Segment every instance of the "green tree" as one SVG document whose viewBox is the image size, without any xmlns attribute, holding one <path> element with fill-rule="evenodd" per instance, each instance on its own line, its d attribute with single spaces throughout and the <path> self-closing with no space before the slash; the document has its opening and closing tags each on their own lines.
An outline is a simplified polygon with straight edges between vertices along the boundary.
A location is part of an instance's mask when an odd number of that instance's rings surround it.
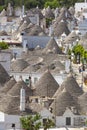
<svg viewBox="0 0 87 130">
<path fill-rule="evenodd" d="M 55 123 L 50 119 L 46 119 L 46 120 L 43 124 L 44 130 L 46 130 L 55 126 Z"/>
<path fill-rule="evenodd" d="M 4 0 L 0 0 L 0 5 L 3 5 L 4 4 Z"/>
<path fill-rule="evenodd" d="M 72 52 L 74 53 L 75 59 L 74 57 L 74 62 L 77 63 L 77 57 L 79 57 L 79 62 L 82 61 L 83 63 L 84 56 L 84 52 L 85 50 L 82 45 L 78 44 L 77 44 L 72 48 Z"/>
<path fill-rule="evenodd" d="M 11 3 L 12 6 L 16 5 L 15 4 L 15 0 L 5 0 L 5 3 L 4 3 L 7 7 L 8 3 Z"/>
<path fill-rule="evenodd" d="M 3 5 L 4 6 L 0 6 L 0 12 L 7 7 Z"/>
<path fill-rule="evenodd" d="M 8 49 L 8 44 L 6 42 L 2 41 L 1 43 L 0 41 L 0 49 Z"/>
<path fill-rule="evenodd" d="M 23 129 L 28 130 L 39 130 L 42 125 L 40 120 L 41 118 L 42 117 L 38 114 L 34 115 L 33 117 L 33 115 L 25 116 L 21 117 L 20 120 L 21 124 Z M 43 122 L 43 126 L 44 130 L 46 130 L 55 126 L 55 123 L 50 119 L 46 119 L 44 123 Z"/>
<path fill-rule="evenodd" d="M 77 44 L 73 47 L 72 51 L 74 54 L 75 55 L 80 54 L 81 57 L 83 57 L 84 53 L 84 49 L 82 45 L 78 44 Z"/>
<path fill-rule="evenodd" d="M 54 1 L 49 1 L 45 2 L 45 7 L 51 6 L 49 7 L 54 8 L 59 7 L 59 3 L 58 0 L 52 0 Z"/>
<path fill-rule="evenodd" d="M 13 6 L 21 6 L 22 3 L 26 4 L 25 5 L 25 7 L 29 8 L 33 8 L 37 6 L 37 5 L 41 8 L 45 7 L 43 6 L 47 7 L 48 5 L 53 8 L 57 7 L 61 7 L 66 6 L 66 7 L 75 6 L 73 5 L 77 2 L 83 2 L 83 0 L 0 0 L 0 5 L 8 5 L 6 4 L 10 2 L 10 4 L 11 2 Z"/>
<path fill-rule="evenodd" d="M 34 8 L 38 6 L 40 6 L 40 2 L 36 0 L 28 0 L 26 1 L 25 2 L 25 6 L 27 9 Z"/>
<path fill-rule="evenodd" d="M 18 6 L 22 6 L 22 4 L 24 4 L 23 0 L 15 0 L 14 2 L 14 6 L 17 7 Z"/>
<path fill-rule="evenodd" d="M 83 63 L 87 63 L 87 51 L 85 50 L 84 49 L 83 59 L 82 57 Z"/>
<path fill-rule="evenodd" d="M 20 118 L 20 121 L 23 129 L 28 130 L 39 130 L 40 126 L 41 128 L 41 124 L 40 120 L 41 118 L 39 114 L 37 114 L 34 116 L 30 115 L 26 117 L 25 116 Z"/>
</svg>

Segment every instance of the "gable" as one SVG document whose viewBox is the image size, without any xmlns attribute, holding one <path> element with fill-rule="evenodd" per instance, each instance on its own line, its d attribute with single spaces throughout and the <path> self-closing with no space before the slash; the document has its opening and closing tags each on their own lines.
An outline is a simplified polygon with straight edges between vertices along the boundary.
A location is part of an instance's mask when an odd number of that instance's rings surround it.
<svg viewBox="0 0 87 130">
<path fill-rule="evenodd" d="M 74 115 L 70 109 L 68 108 L 67 107 L 63 115 L 64 116 L 74 116 Z"/>
</svg>

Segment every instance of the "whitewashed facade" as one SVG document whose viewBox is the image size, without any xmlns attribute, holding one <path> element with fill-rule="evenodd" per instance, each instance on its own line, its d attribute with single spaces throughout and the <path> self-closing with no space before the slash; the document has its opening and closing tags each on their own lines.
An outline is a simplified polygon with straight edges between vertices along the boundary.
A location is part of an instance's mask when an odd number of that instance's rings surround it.
<svg viewBox="0 0 87 130">
<path fill-rule="evenodd" d="M 19 81 L 21 75 L 22 77 L 22 78 L 25 82 L 27 78 L 28 80 L 30 75 L 31 77 L 32 83 L 33 85 L 40 79 L 43 74 L 44 73 L 31 73 L 17 72 L 10 72 L 11 77 L 13 75 L 16 81 Z M 64 80 L 65 80 L 67 76 L 66 75 L 68 74 L 64 74 L 58 73 L 60 74 L 52 74 L 54 78 L 57 82 L 60 86 Z"/>
<path fill-rule="evenodd" d="M 22 116 L 16 115 L 9 115 L 2 112 L 0 112 L 0 130 L 14 130 L 12 129 L 18 130 L 22 130 L 21 124 L 20 121 L 20 117 Z M 43 123 L 43 119 L 49 118 L 52 119 L 52 113 L 51 115 L 50 111 L 45 108 L 44 108 L 39 112 L 40 116 L 41 114 L 42 120 Z M 15 128 L 12 128 L 12 124 L 13 126 L 15 123 Z"/>
<path fill-rule="evenodd" d="M 85 121 L 87 120 L 87 116 L 83 115 L 72 114 L 74 113 L 69 109 L 67 108 L 65 112 L 62 116 L 57 116 L 56 119 L 56 126 L 59 127 L 76 127 L 80 126 L 81 127 L 85 126 Z M 70 122 L 67 122 L 67 118 L 69 121 Z"/>
<path fill-rule="evenodd" d="M 0 130 L 3 130 L 12 129 L 12 124 L 15 124 L 15 129 L 18 128 L 16 129 L 20 129 L 20 116 L 16 115 L 9 115 L 2 112 L 0 112 Z"/>
<path fill-rule="evenodd" d="M 75 12 L 76 14 L 79 10 L 80 12 L 82 8 L 83 9 L 87 8 L 87 2 L 82 2 L 78 3 L 75 3 Z"/>
<path fill-rule="evenodd" d="M 81 21 L 79 21 L 78 26 L 79 33 L 80 31 L 82 36 L 83 35 L 86 33 L 87 33 L 87 19 Z"/>
</svg>

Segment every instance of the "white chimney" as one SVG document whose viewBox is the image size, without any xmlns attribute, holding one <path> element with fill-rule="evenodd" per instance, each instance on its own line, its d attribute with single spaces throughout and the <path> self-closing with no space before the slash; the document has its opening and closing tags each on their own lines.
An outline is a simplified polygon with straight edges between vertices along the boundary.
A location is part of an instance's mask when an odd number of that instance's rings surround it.
<svg viewBox="0 0 87 130">
<path fill-rule="evenodd" d="M 40 15 L 36 14 L 37 22 L 38 27 L 40 23 L 39 24 L 40 20 L 39 22 L 39 16 Z"/>
<path fill-rule="evenodd" d="M 25 89 L 21 88 L 20 93 L 20 111 L 25 111 Z"/>
<path fill-rule="evenodd" d="M 68 74 L 70 71 L 70 60 L 66 60 L 65 63 L 65 70 Z"/>
<path fill-rule="evenodd" d="M 25 9 L 23 4 L 22 9 L 22 18 L 24 15 Z"/>
<path fill-rule="evenodd" d="M 27 41 L 28 40 L 24 39 L 23 44 L 23 52 L 27 52 L 28 47 L 27 46 Z"/>
<path fill-rule="evenodd" d="M 50 24 L 49 31 L 49 36 L 52 36 L 53 30 L 52 24 L 51 26 Z"/>
</svg>

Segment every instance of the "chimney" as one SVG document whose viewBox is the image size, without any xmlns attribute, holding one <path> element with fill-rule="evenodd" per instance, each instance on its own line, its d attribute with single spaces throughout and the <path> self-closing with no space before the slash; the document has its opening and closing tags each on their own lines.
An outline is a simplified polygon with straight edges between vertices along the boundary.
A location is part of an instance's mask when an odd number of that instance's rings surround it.
<svg viewBox="0 0 87 130">
<path fill-rule="evenodd" d="M 24 15 L 25 11 L 24 4 L 22 7 L 22 18 Z"/>
<path fill-rule="evenodd" d="M 25 111 L 25 89 L 21 88 L 20 93 L 20 111 Z"/>
<path fill-rule="evenodd" d="M 49 31 L 49 36 L 52 36 L 53 30 L 52 24 L 51 26 L 50 24 Z"/>
<path fill-rule="evenodd" d="M 37 22 L 38 27 L 40 25 L 39 16 L 40 15 L 36 14 Z"/>
<path fill-rule="evenodd" d="M 28 40 L 24 39 L 23 44 L 23 52 L 27 52 L 28 46 L 27 41 Z"/>
<path fill-rule="evenodd" d="M 22 75 L 20 75 L 19 78 L 20 81 L 23 81 Z"/>
<path fill-rule="evenodd" d="M 77 108 L 75 107 L 71 107 L 72 112 L 75 114 L 79 113 L 78 112 Z"/>
</svg>

